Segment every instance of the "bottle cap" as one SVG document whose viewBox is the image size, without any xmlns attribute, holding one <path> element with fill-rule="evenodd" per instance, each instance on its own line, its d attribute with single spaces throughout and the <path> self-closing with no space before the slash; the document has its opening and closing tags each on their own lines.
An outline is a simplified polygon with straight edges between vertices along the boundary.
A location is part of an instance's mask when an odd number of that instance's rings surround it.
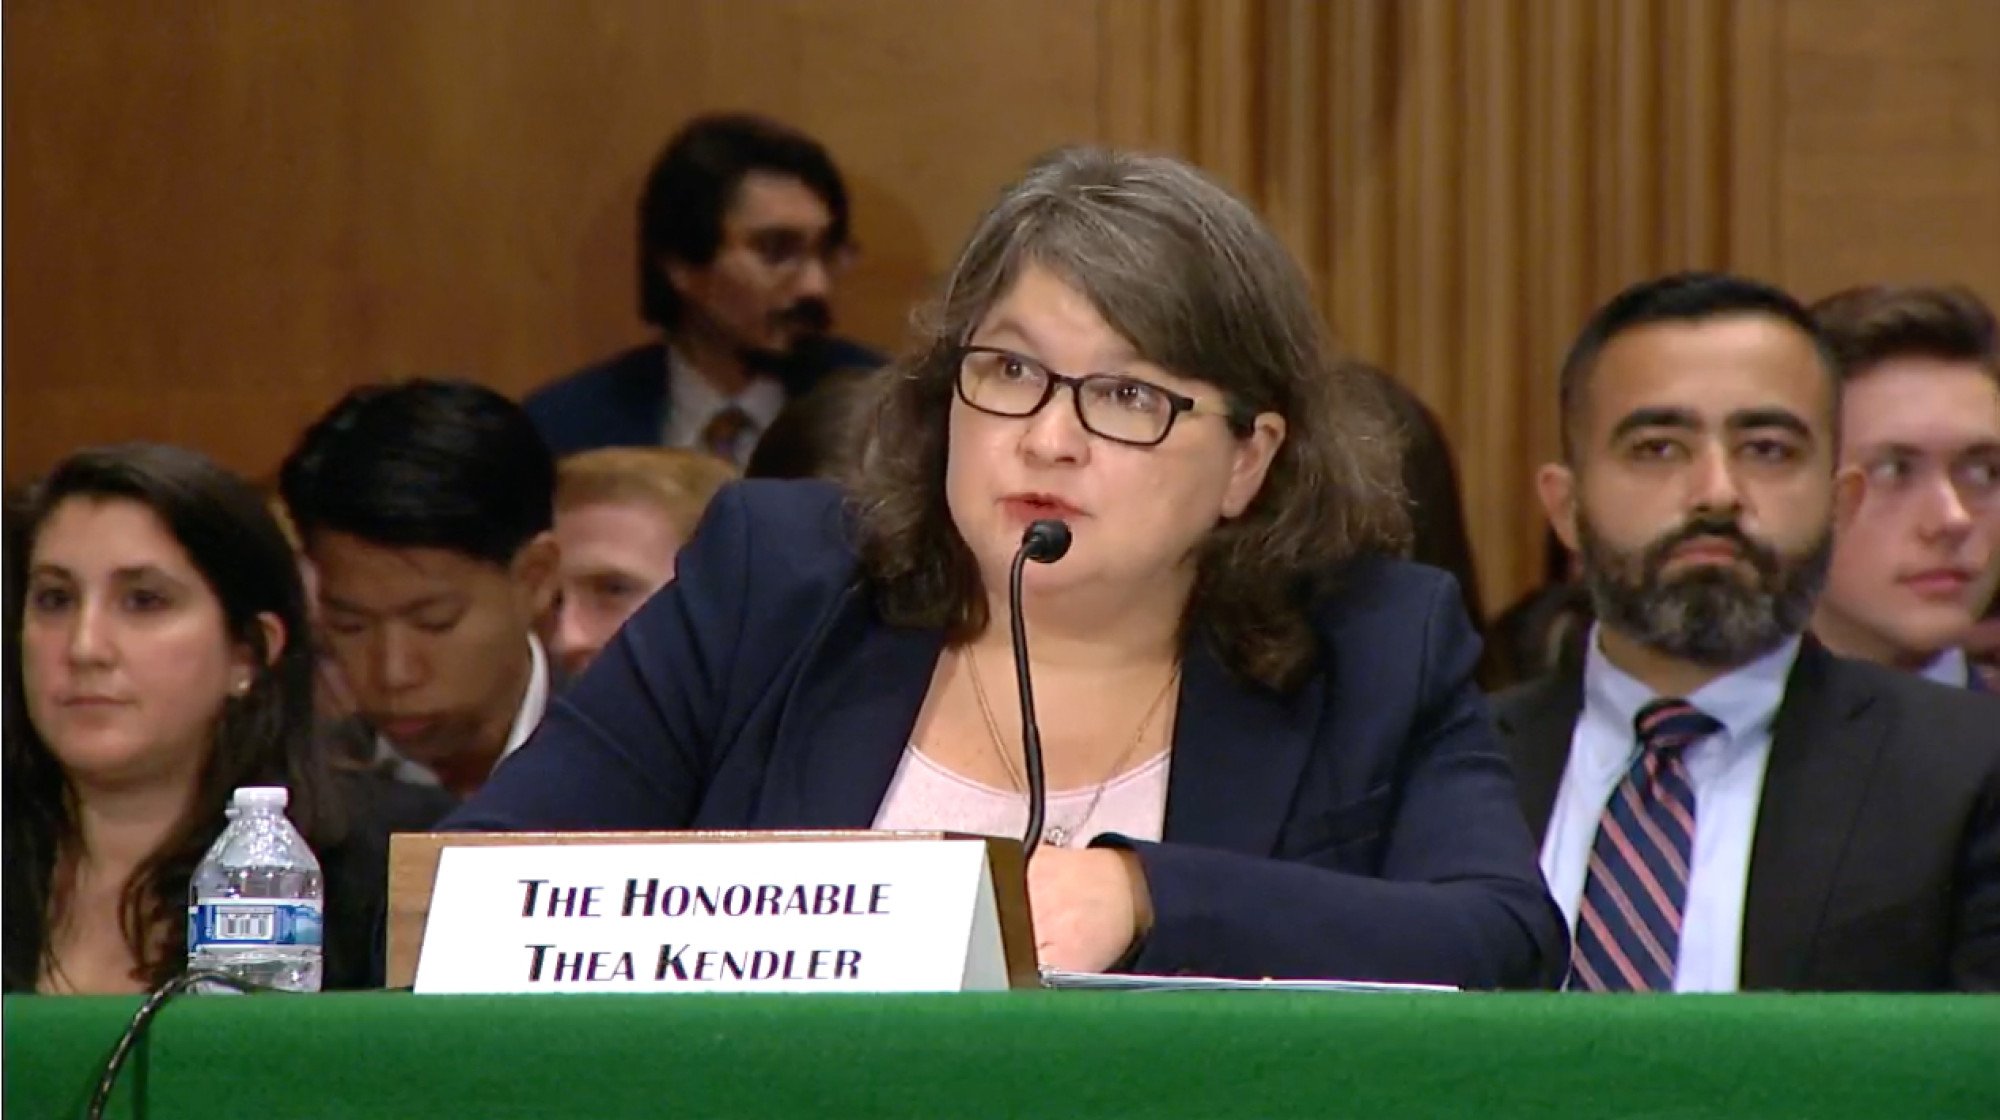
<svg viewBox="0 0 2000 1120">
<path fill-rule="evenodd" d="M 239 787 L 233 792 L 232 805 L 238 809 L 261 808 L 270 808 L 283 809 L 288 804 L 289 794 L 285 787 Z"/>
</svg>

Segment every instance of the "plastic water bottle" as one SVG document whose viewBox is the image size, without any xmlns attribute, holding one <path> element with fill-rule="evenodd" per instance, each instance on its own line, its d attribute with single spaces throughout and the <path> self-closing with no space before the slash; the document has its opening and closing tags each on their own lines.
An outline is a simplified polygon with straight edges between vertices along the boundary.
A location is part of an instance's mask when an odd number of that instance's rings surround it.
<svg viewBox="0 0 2000 1120">
<path fill-rule="evenodd" d="M 286 991 L 317 992 L 322 982 L 323 879 L 320 863 L 285 814 L 289 791 L 281 787 L 243 787 L 234 791 L 228 824 L 195 871 L 191 881 L 187 945 L 189 969 L 217 971 L 254 985 Z"/>
</svg>

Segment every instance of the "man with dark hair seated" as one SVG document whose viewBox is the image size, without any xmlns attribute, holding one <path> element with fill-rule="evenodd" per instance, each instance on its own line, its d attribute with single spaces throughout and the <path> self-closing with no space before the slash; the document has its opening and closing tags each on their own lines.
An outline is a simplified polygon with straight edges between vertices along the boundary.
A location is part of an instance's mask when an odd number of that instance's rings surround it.
<svg viewBox="0 0 2000 1120">
<path fill-rule="evenodd" d="M 1575 931 L 1570 988 L 1593 991 L 1878 990 L 2000 990 L 2000 701 L 1873 664 L 1836 657 L 1805 631 L 1832 551 L 1840 386 L 1833 346 L 1805 308 L 1783 291 L 1735 276 L 1684 273 L 1634 285 L 1602 307 L 1579 334 L 1559 374 L 1563 458 L 1537 473 L 1540 500 L 1566 547 L 1577 553 L 1596 619 L 1581 657 L 1494 701 L 1548 885 Z"/>
<path fill-rule="evenodd" d="M 361 718 L 373 733 L 378 758 L 405 778 L 435 781 L 460 797 L 476 788 L 537 725 L 551 688 L 549 660 L 533 629 L 556 591 L 557 551 L 551 531 L 555 467 L 547 447 L 519 405 L 486 387 L 459 381 L 416 380 L 354 389 L 308 429 L 281 469 L 281 493 L 317 575 L 321 617 L 329 645 L 353 689 Z"/>
<path fill-rule="evenodd" d="M 744 113 L 697 117 L 668 142 L 647 179 L 639 207 L 637 266 L 640 313 L 663 333 L 662 341 L 629 350 L 543 387 L 527 398 L 525 408 L 558 456 L 600 447 L 660 445 L 704 449 L 740 466 L 788 399 L 807 391 L 831 370 L 880 366 L 881 356 L 831 334 L 830 292 L 853 257 L 846 186 L 829 155 L 813 138 L 778 122 Z"/>
</svg>

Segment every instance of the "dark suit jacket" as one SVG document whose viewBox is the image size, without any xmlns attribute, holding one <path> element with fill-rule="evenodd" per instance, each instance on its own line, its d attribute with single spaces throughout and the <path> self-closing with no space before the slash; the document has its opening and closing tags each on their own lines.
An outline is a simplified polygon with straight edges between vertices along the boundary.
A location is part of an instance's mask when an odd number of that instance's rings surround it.
<svg viewBox="0 0 2000 1120">
<path fill-rule="evenodd" d="M 403 831 L 418 832 L 429 829 L 457 803 L 443 790 L 409 785 L 372 773 L 343 769 L 336 771 L 336 787 L 342 800 L 347 826 L 342 839 L 316 852 L 324 876 L 323 990 L 379 988 L 384 982 L 383 932 L 386 927 L 388 845 L 390 834 Z"/>
<path fill-rule="evenodd" d="M 1751 853 L 1742 929 L 1740 985 L 1744 989 L 1923 991 L 2000 989 L 2000 701 L 1873 665 L 1835 657 L 1808 637 L 1790 677 L 1777 719 Z M 1581 666 L 1574 663 L 1563 672 L 1500 695 L 1494 704 L 1515 767 L 1523 808 L 1539 842 L 1548 825 L 1582 706 Z"/>
<path fill-rule="evenodd" d="M 667 361 L 665 343 L 656 342 L 620 353 L 541 387 L 527 397 L 522 405 L 557 457 L 602 447 L 659 445 L 668 420 Z M 828 372 L 849 368 L 870 369 L 882 364 L 883 356 L 842 338 L 827 338 L 816 345 L 812 355 L 782 376 L 788 396 L 799 396 Z"/>
<path fill-rule="evenodd" d="M 1433 570 L 1389 559 L 1358 562 L 1313 616 L 1326 650 L 1322 668 L 1298 694 L 1281 697 L 1240 684 L 1201 642 L 1186 650 L 1162 843 L 1132 843 L 1144 867 L 1157 922 L 1130 967 L 1145 972 L 1376 978 L 1492 986 L 1552 983 L 1567 958 L 1559 912 L 1547 895 L 1482 698 L 1470 680 L 1479 649 L 1450 579 Z M 724 489 L 680 560 L 677 579 L 650 601 L 550 709 L 538 732 L 445 827 L 499 830 L 867 828 L 873 821 L 905 748 L 945 643 L 942 632 L 893 627 L 880 620 L 862 583 L 838 490 L 817 482 L 747 482 Z"/>
</svg>

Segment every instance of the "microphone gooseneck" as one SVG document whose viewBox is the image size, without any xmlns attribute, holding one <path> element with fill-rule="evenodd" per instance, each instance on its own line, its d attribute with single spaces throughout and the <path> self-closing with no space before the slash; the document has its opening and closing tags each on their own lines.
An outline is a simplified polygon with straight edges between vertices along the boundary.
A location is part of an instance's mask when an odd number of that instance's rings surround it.
<svg viewBox="0 0 2000 1120">
<path fill-rule="evenodd" d="M 1061 520 L 1043 519 L 1029 524 L 1010 568 L 1009 597 L 1012 646 L 1022 720 L 1023 757 L 1028 799 L 1028 821 L 1024 842 L 1024 861 L 1032 857 L 1041 840 L 1046 804 L 1046 778 L 1039 730 L 1034 707 L 1022 602 L 1022 578 L 1026 562 L 1053 563 L 1067 554 L 1072 539 L 1069 527 Z"/>
</svg>

